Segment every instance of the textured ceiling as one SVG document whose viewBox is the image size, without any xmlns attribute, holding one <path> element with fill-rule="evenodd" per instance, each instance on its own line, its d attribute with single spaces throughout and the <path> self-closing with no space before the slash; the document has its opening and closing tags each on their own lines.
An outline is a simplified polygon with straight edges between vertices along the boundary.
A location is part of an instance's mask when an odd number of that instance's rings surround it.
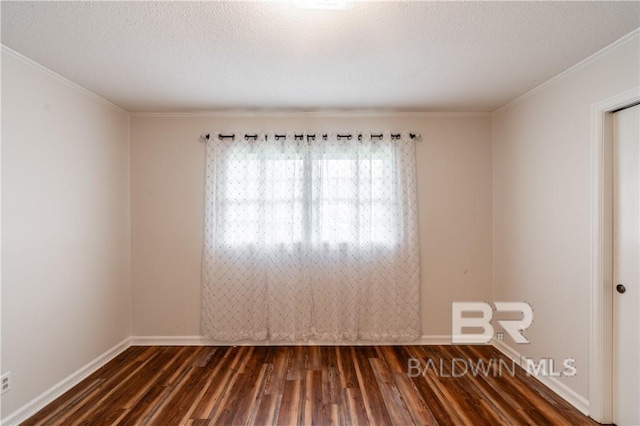
<svg viewBox="0 0 640 426">
<path fill-rule="evenodd" d="M 282 109 L 305 110 L 334 109 L 368 109 L 440 111 L 492 111 L 571 66 L 640 26 L 640 2 L 358 2 L 349 10 L 302 10 L 287 2 L 2 2 L 1 43 L 131 112 L 195 111 L 241 109 Z"/>
</svg>

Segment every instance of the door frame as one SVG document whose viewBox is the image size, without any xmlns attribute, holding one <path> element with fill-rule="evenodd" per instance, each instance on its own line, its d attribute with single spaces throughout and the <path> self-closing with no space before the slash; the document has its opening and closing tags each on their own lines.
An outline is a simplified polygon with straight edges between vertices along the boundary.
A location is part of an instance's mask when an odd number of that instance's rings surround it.
<svg viewBox="0 0 640 426">
<path fill-rule="evenodd" d="M 589 416 L 600 423 L 612 423 L 613 371 L 612 357 L 613 341 L 612 337 L 613 325 L 613 167 L 613 111 L 640 101 L 640 86 L 603 100 L 592 105 L 592 230 L 591 234 L 592 248 L 592 270 L 590 300 L 589 387 Z"/>
</svg>

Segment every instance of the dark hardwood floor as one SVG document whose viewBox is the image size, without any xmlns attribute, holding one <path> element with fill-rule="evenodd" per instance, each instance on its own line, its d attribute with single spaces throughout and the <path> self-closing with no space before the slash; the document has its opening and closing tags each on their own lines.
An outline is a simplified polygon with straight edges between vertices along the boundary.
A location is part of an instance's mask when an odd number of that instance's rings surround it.
<svg viewBox="0 0 640 426">
<path fill-rule="evenodd" d="M 279 424 L 284 425 L 341 424 L 514 425 L 597 425 L 518 367 L 512 376 L 512 363 L 491 346 L 305 346 L 282 347 L 240 346 L 236 347 L 131 347 L 27 421 L 22 425 L 210 425 Z M 484 374 L 474 374 L 470 371 L 458 377 L 449 377 L 464 372 L 462 360 L 455 365 L 454 359 L 469 360 L 476 365 L 481 360 L 492 367 Z M 428 359 L 433 362 L 425 369 Z"/>
</svg>

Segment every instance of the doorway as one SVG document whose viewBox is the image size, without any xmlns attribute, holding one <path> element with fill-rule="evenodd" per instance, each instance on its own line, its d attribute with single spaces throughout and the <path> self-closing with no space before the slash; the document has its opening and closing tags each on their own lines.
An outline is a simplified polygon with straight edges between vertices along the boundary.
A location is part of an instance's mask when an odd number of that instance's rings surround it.
<svg viewBox="0 0 640 426">
<path fill-rule="evenodd" d="M 612 421 L 619 426 L 640 424 L 640 335 L 640 104 L 614 112 L 612 119 L 613 141 L 613 284 L 614 288 L 613 295 L 612 376 Z"/>
<path fill-rule="evenodd" d="M 591 298 L 589 357 L 589 390 L 587 411 L 589 416 L 601 423 L 613 423 L 613 335 L 614 297 L 619 294 L 616 289 L 618 283 L 614 282 L 613 247 L 614 174 L 613 123 L 615 112 L 640 103 L 640 86 L 602 100 L 592 105 L 592 208 L 591 213 L 592 227 Z"/>
</svg>

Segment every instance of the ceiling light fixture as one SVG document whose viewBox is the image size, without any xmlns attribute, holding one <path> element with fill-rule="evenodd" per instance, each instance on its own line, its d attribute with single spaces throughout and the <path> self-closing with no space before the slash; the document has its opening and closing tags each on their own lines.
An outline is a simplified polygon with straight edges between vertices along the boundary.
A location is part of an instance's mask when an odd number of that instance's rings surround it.
<svg viewBox="0 0 640 426">
<path fill-rule="evenodd" d="M 352 8 L 353 4 L 353 0 L 294 0 L 294 4 L 299 8 L 304 9 L 331 9 L 335 10 Z"/>
</svg>

